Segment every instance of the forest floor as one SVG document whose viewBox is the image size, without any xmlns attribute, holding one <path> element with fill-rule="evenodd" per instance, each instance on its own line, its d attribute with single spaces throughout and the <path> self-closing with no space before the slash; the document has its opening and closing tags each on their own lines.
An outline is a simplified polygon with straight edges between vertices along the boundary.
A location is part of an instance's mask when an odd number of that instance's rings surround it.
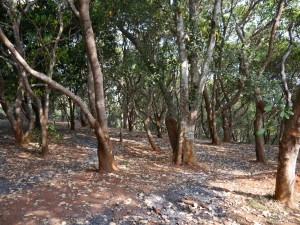
<svg viewBox="0 0 300 225">
<path fill-rule="evenodd" d="M 92 130 L 78 127 L 75 131 L 70 131 L 66 124 L 57 126 L 57 133 L 52 133 L 49 146 L 51 154 L 46 158 L 41 158 L 38 153 L 39 146 L 34 141 L 30 144 L 23 146 L 15 146 L 9 125 L 0 126 L 0 225 L 7 225 L 47 225 L 71 225 L 88 224 L 92 225 L 139 224 L 222 224 L 228 225 L 239 224 L 282 224 L 286 225 L 300 224 L 300 211 L 287 208 L 272 199 L 275 183 L 277 147 L 266 146 L 267 164 L 254 163 L 255 156 L 253 145 L 223 143 L 219 146 L 213 146 L 207 141 L 197 140 L 196 147 L 199 164 L 198 168 L 176 167 L 171 163 L 171 150 L 166 137 L 156 140 L 161 149 L 158 153 L 152 151 L 144 133 L 139 131 L 129 132 L 124 131 L 123 144 L 118 141 L 119 130 L 111 128 L 111 135 L 115 152 L 115 158 L 120 172 L 99 174 L 94 171 L 97 166 L 96 143 Z M 298 208 L 300 201 L 300 183 L 297 177 L 296 188 L 296 200 Z M 56 139 L 58 133 L 62 137 Z"/>
</svg>

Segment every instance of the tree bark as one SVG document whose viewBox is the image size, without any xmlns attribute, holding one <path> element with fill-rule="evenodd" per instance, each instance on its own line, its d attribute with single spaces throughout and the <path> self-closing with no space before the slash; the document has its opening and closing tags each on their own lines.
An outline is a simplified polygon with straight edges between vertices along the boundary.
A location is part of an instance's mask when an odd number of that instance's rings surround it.
<svg viewBox="0 0 300 225">
<path fill-rule="evenodd" d="M 96 110 L 95 101 L 96 103 L 95 92 L 94 83 L 93 74 L 92 72 L 90 63 L 88 61 L 87 77 L 88 77 L 87 81 L 88 91 L 89 107 L 91 112 L 94 118 L 95 116 L 95 119 L 97 115 Z"/>
<path fill-rule="evenodd" d="M 294 103 L 293 111 L 294 115 L 291 116 L 289 120 L 285 119 L 284 124 L 284 129 L 282 137 L 279 144 L 279 152 L 277 172 L 276 180 L 275 199 L 291 207 L 295 207 L 294 195 L 295 175 L 297 159 L 299 151 L 300 145 L 300 85 L 298 88 L 296 95 L 296 99 Z"/>
<path fill-rule="evenodd" d="M 255 147 L 256 157 L 256 161 L 259 162 L 265 163 L 266 161 L 265 156 L 264 139 L 263 134 L 258 134 L 257 132 L 262 129 L 263 129 L 263 112 L 264 114 L 263 105 L 264 105 L 262 101 L 257 101 L 256 108 L 255 119 L 254 123 Z"/>
<path fill-rule="evenodd" d="M 75 130 L 75 105 L 72 101 L 70 97 L 69 99 L 69 103 L 70 113 L 70 128 L 71 130 Z"/>
<path fill-rule="evenodd" d="M 205 88 L 203 92 L 203 96 L 205 101 L 205 105 L 207 116 L 207 120 L 209 124 L 210 137 L 211 137 L 212 144 L 218 145 L 219 143 L 219 139 L 217 131 L 216 122 L 215 114 L 213 112 L 211 102 L 209 99 L 209 97 L 207 89 Z"/>
<path fill-rule="evenodd" d="M 107 117 L 105 107 L 105 101 L 103 83 L 103 75 L 100 63 L 98 58 L 96 44 L 89 11 L 89 0 L 78 0 L 79 8 L 79 18 L 81 23 L 84 40 L 86 46 L 87 54 L 93 75 L 95 92 L 95 103 L 97 114 L 97 121 L 100 125 L 96 127 L 96 134 L 98 142 L 98 150 L 99 170 L 110 171 L 116 170 L 117 168 L 115 164 L 114 158 L 112 150 L 112 144 L 110 140 L 108 132 Z M 104 135 L 104 137 L 101 136 Z"/>
<path fill-rule="evenodd" d="M 231 142 L 231 141 L 233 137 L 233 132 L 232 119 L 232 115 L 231 108 L 230 108 L 222 115 L 223 125 L 223 141 L 226 142 Z"/>
</svg>

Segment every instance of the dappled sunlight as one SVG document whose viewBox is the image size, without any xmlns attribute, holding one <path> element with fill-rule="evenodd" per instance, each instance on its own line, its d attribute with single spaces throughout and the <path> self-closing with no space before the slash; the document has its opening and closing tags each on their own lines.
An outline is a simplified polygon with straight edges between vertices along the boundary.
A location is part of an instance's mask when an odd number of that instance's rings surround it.
<svg viewBox="0 0 300 225">
<path fill-rule="evenodd" d="M 157 140 L 165 149 L 159 152 L 152 151 L 145 135 L 141 132 L 124 134 L 123 144 L 113 139 L 113 145 L 116 152 L 115 158 L 120 171 L 112 173 L 97 173 L 97 156 L 96 143 L 91 131 L 83 130 L 78 135 L 74 132 L 67 133 L 68 139 L 54 141 L 49 145 L 51 156 L 45 159 L 38 157 L 34 154 L 19 149 L 12 152 L 4 151 L 6 162 L 5 179 L 0 177 L 0 182 L 11 188 L 1 195 L 1 204 L 11 210 L 3 210 L 2 217 L 7 221 L 17 221 L 21 224 L 31 224 L 35 225 L 46 224 L 104 224 L 123 221 L 130 224 L 149 221 L 155 224 L 174 224 L 179 220 L 184 224 L 190 224 L 185 221 L 191 221 L 195 224 L 208 224 L 213 221 L 220 225 L 230 219 L 234 221 L 240 220 L 242 224 L 250 224 L 243 216 L 246 212 L 248 221 L 263 221 L 270 216 L 266 213 L 265 205 L 274 204 L 274 211 L 270 211 L 271 215 L 282 210 L 278 204 L 265 197 L 271 195 L 274 189 L 274 171 L 273 164 L 263 165 L 251 162 L 248 158 L 251 154 L 251 146 L 246 145 L 241 148 L 233 144 L 227 144 L 216 146 L 197 141 L 196 148 L 198 159 L 199 167 L 174 166 L 172 162 L 172 153 L 165 139 Z M 264 212 L 267 217 L 257 217 Z"/>
</svg>

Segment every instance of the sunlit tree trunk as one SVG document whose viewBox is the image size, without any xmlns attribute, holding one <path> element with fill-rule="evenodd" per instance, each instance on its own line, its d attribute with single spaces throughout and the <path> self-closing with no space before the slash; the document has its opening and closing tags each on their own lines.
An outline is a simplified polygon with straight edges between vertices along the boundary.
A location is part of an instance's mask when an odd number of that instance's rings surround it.
<svg viewBox="0 0 300 225">
<path fill-rule="evenodd" d="M 95 101 L 96 103 L 95 96 L 95 90 L 94 85 L 93 72 L 92 72 L 90 63 L 88 61 L 87 78 L 88 93 L 89 105 L 90 109 L 93 116 L 96 117 L 97 113 L 96 114 L 96 110 Z"/>
<path fill-rule="evenodd" d="M 176 17 L 177 39 L 178 49 L 180 68 L 180 99 L 179 103 L 180 113 L 180 125 L 178 139 L 178 146 L 176 154 L 174 156 L 174 160 L 176 165 L 187 164 L 194 164 L 196 160 L 195 154 L 194 143 L 194 131 L 195 126 L 194 121 L 189 118 L 190 113 L 189 108 L 189 75 L 188 60 L 186 55 L 185 34 L 185 29 L 183 15 L 184 10 L 181 10 L 184 6 L 177 3 Z"/>
<path fill-rule="evenodd" d="M 275 199 L 281 202 L 286 204 L 291 207 L 295 207 L 295 199 L 294 194 L 295 178 L 296 166 L 300 145 L 300 85 L 298 88 L 296 95 L 296 99 L 294 103 L 293 111 L 294 115 L 291 116 L 289 120 L 285 119 L 284 124 L 284 128 L 282 137 L 279 143 L 279 152 L 277 172 L 276 180 Z"/>
<path fill-rule="evenodd" d="M 287 58 L 292 50 L 293 44 L 293 33 L 292 35 L 293 22 L 291 22 L 288 30 L 289 36 L 289 46 L 282 58 L 281 63 L 281 80 L 282 86 L 286 99 L 286 108 L 290 110 L 293 106 L 293 115 L 288 119 L 284 118 L 281 124 L 280 128 L 281 134 L 279 140 L 279 153 L 277 171 L 276 182 L 275 195 L 275 199 L 291 207 L 295 207 L 294 190 L 297 159 L 299 153 L 300 143 L 300 84 L 297 88 L 296 97 L 294 103 L 292 101 L 292 94 L 289 89 L 287 81 L 287 76 L 285 70 L 285 63 Z"/>
</svg>

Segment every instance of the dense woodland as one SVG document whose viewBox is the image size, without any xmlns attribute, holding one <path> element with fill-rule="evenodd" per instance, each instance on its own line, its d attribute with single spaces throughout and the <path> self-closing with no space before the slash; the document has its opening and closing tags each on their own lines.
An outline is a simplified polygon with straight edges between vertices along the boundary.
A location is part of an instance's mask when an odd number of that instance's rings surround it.
<svg viewBox="0 0 300 225">
<path fill-rule="evenodd" d="M 279 145 L 279 152 L 275 194 L 275 198 L 291 207 L 295 207 L 294 195 L 295 173 L 300 141 L 300 6 L 298 0 L 213 0 L 209 1 L 183 0 L 144 0 L 104 0 L 100 1 L 78 0 L 2 0 L 0 10 L 0 111 L 2 119 L 8 119 L 14 132 L 14 137 L 16 145 L 25 145 L 31 141 L 32 134 L 38 131 L 40 138 L 39 154 L 49 158 L 48 133 L 54 130 L 56 121 L 68 121 L 71 129 L 76 129 L 74 121 L 80 121 L 81 126 L 88 126 L 94 131 L 97 141 L 98 171 L 111 172 L 119 170 L 114 158 L 114 147 L 109 136 L 109 127 L 120 128 L 120 142 L 124 130 L 144 130 L 153 151 L 160 151 L 154 137 L 167 136 L 172 150 L 173 163 L 177 166 L 193 166 L 198 164 L 195 147 L 195 139 L 209 139 L 213 145 L 228 142 L 255 144 L 256 162 L 266 163 L 265 145 Z"/>
</svg>

